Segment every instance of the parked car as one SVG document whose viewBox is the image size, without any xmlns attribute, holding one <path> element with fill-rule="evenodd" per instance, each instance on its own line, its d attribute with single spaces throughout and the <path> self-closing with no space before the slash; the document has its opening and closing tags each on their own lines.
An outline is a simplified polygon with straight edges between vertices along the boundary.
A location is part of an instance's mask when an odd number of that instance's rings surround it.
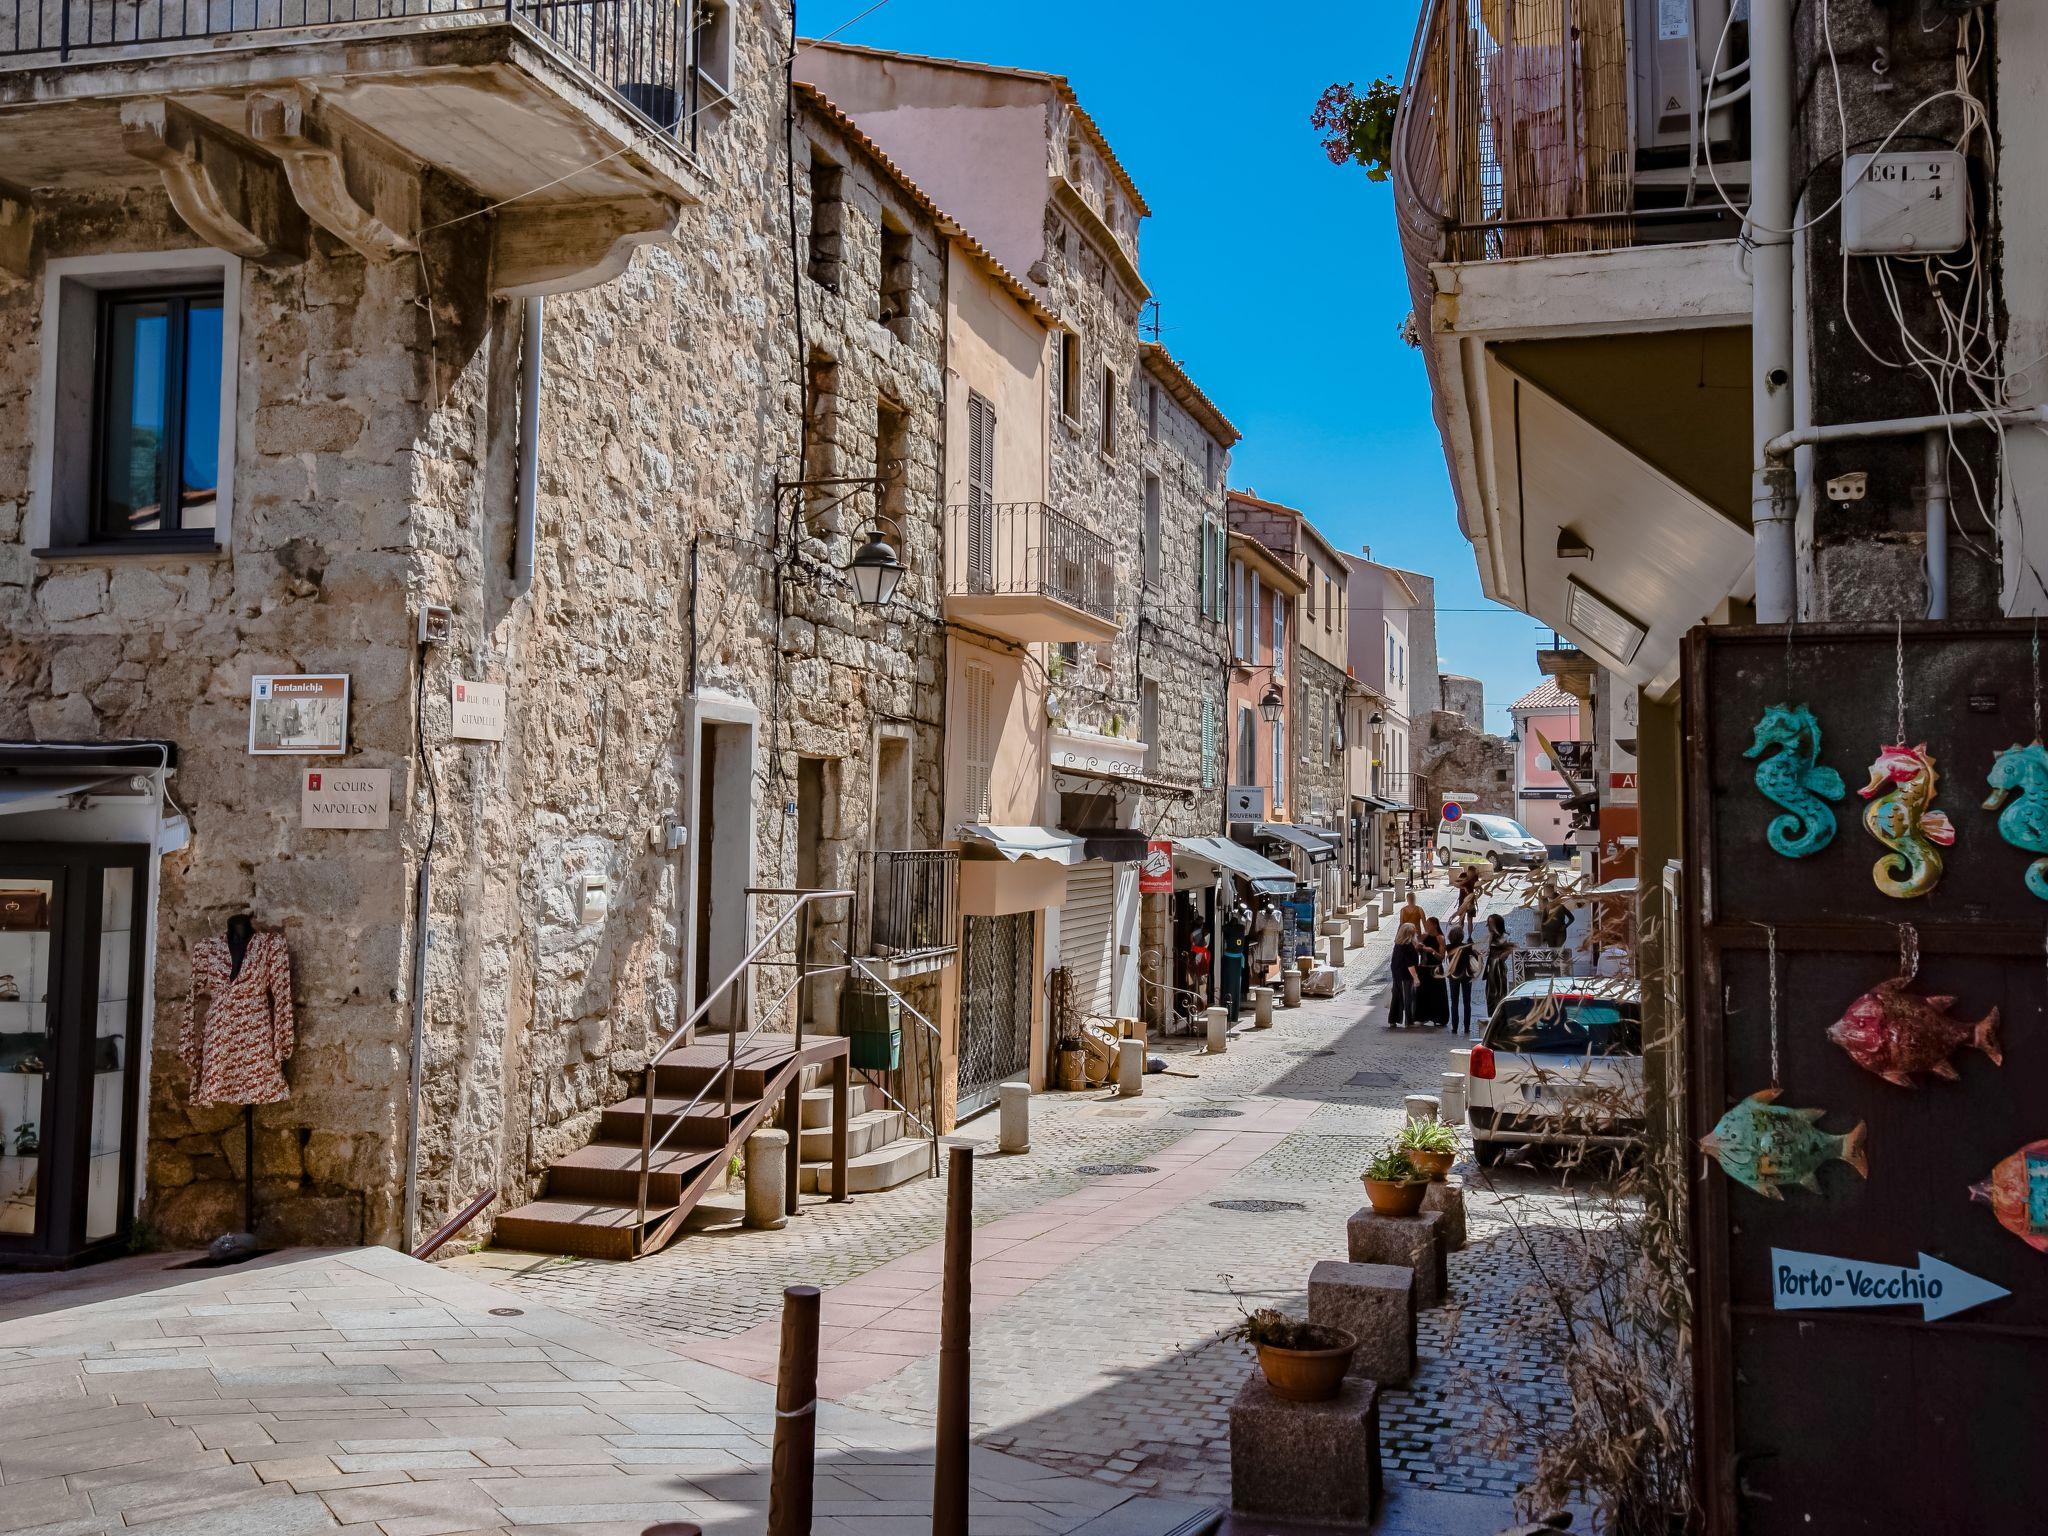
<svg viewBox="0 0 2048 1536">
<path fill-rule="evenodd" d="M 1636 984 L 1594 977 L 1542 976 L 1521 982 L 1496 1006 L 1469 1058 L 1466 1088 L 1466 1118 L 1479 1163 L 1488 1167 L 1513 1145 L 1630 1147 L 1640 1141 L 1643 1081 L 1640 992 Z"/>
<path fill-rule="evenodd" d="M 1465 814 L 1456 820 L 1440 821 L 1436 842 L 1440 862 L 1449 865 L 1468 863 L 1490 863 L 1496 871 L 1507 867 L 1540 868 L 1549 860 L 1549 849 L 1519 823 L 1509 818 L 1491 815 Z"/>
</svg>

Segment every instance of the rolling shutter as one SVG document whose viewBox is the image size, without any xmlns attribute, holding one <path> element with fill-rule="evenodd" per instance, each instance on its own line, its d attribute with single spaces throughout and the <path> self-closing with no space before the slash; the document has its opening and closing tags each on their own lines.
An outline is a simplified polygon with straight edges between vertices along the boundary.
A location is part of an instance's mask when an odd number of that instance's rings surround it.
<svg viewBox="0 0 2048 1536">
<path fill-rule="evenodd" d="M 1068 872 L 1066 901 L 1061 910 L 1060 939 L 1060 963 L 1071 970 L 1074 980 L 1074 997 L 1084 1017 L 1112 1018 L 1112 958 L 1116 883 L 1114 866 L 1097 862 L 1075 867 Z"/>
</svg>

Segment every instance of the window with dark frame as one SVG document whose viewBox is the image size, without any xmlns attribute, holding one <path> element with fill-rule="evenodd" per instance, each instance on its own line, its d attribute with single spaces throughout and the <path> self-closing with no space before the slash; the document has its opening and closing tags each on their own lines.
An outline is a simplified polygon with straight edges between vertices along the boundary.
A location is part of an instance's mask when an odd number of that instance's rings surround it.
<svg viewBox="0 0 2048 1536">
<path fill-rule="evenodd" d="M 223 289 L 217 285 L 106 292 L 100 296 L 96 323 L 94 416 L 92 426 L 92 535 L 110 541 L 165 538 L 213 530 L 217 523 L 222 362 Z"/>
<path fill-rule="evenodd" d="M 911 232 L 884 221 L 881 234 L 881 280 L 878 292 L 876 318 L 902 340 L 908 340 L 910 335 L 911 301 L 915 280 Z"/>
</svg>

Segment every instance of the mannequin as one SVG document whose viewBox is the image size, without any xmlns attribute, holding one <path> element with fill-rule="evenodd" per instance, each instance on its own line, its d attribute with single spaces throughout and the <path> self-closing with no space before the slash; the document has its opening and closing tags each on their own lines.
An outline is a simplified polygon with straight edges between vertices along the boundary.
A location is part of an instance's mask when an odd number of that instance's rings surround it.
<svg viewBox="0 0 2048 1536">
<path fill-rule="evenodd" d="M 229 917 L 222 935 L 201 939 L 192 950 L 193 973 L 181 1050 L 192 1077 L 192 1100 L 198 1104 L 239 1104 L 243 1109 L 246 1231 L 234 1236 L 238 1246 L 254 1245 L 255 1205 L 253 1106 L 290 1097 L 281 1067 L 293 1052 L 295 1029 L 289 956 L 282 933 L 259 930 L 252 915 L 241 911 Z"/>
</svg>

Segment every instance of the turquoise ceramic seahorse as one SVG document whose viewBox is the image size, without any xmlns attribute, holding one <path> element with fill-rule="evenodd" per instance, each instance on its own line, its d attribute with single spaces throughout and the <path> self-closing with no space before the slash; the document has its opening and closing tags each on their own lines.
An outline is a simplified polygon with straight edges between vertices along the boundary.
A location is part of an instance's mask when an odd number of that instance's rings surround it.
<svg viewBox="0 0 2048 1536">
<path fill-rule="evenodd" d="M 2048 747 L 2038 740 L 2026 746 L 2015 745 L 1995 754 L 1989 777 L 1990 796 L 1984 803 L 1985 810 L 2000 810 L 1997 827 L 2006 841 L 2021 850 L 2039 855 L 2048 855 Z M 2048 857 L 2034 859 L 2024 877 L 2027 889 L 2039 898 L 2048 901 Z"/>
<path fill-rule="evenodd" d="M 1825 801 L 1841 801 L 1846 791 L 1838 771 L 1818 764 L 1820 729 L 1810 707 L 1780 704 L 1769 707 L 1755 728 L 1754 742 L 1744 755 L 1753 759 L 1775 747 L 1779 749 L 1758 764 L 1753 774 L 1756 787 L 1764 796 L 1791 814 L 1773 818 L 1766 837 L 1775 852 L 1790 859 L 1809 856 L 1826 847 L 1837 831 L 1836 817 Z"/>
<path fill-rule="evenodd" d="M 1901 744 L 1885 746 L 1872 766 L 1870 783 L 1859 792 L 1869 802 L 1864 813 L 1865 828 L 1892 851 L 1878 860 L 1872 873 L 1881 893 L 1900 899 L 1926 896 L 1943 876 L 1941 848 L 1954 844 L 1956 833 L 1946 814 L 1932 806 L 1939 782 L 1934 760 L 1924 743 L 1911 747 Z"/>
</svg>

